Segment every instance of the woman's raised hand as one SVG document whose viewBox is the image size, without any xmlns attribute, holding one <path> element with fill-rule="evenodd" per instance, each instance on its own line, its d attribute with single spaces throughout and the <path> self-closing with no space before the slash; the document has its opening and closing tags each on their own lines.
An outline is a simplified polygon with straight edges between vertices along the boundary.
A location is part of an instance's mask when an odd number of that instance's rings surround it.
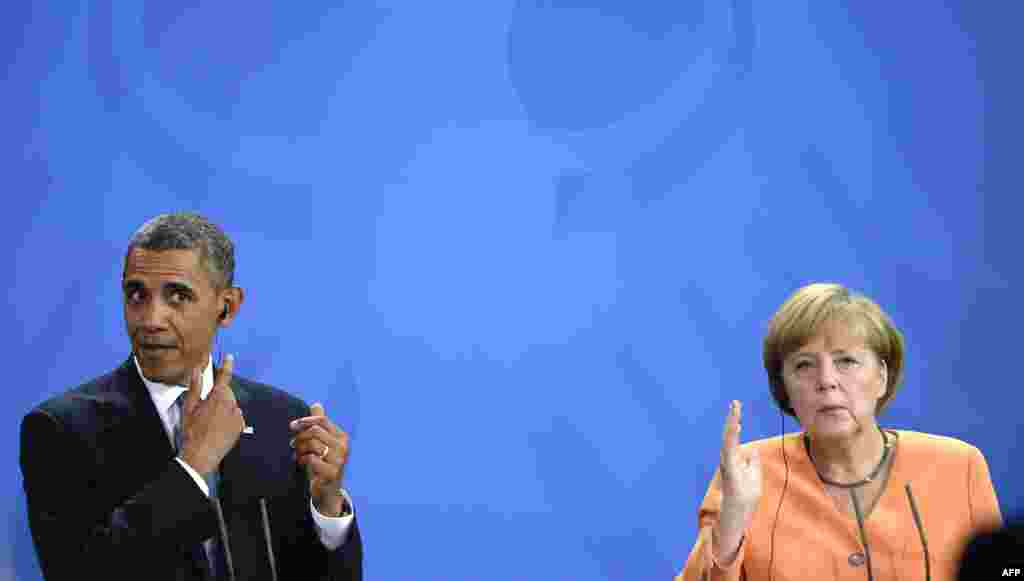
<svg viewBox="0 0 1024 581">
<path fill-rule="evenodd" d="M 762 495 L 762 471 L 759 457 L 755 449 L 741 449 L 739 438 L 741 430 L 741 402 L 733 400 L 724 427 L 720 464 L 723 498 L 723 505 L 727 503 L 736 508 L 744 509 L 745 512 L 752 513 Z"/>
<path fill-rule="evenodd" d="M 713 530 L 715 555 L 716 560 L 723 565 L 731 563 L 735 557 L 744 533 L 749 526 L 762 494 L 762 470 L 759 456 L 756 450 L 741 448 L 739 438 L 741 430 L 741 402 L 733 400 L 724 426 L 720 465 L 720 473 L 722 492 L 721 507 L 717 522 Z"/>
</svg>

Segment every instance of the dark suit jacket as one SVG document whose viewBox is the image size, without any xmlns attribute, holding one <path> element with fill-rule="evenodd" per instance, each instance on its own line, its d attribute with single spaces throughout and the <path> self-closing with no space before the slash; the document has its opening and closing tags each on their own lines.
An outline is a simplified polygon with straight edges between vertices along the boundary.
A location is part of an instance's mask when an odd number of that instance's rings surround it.
<svg viewBox="0 0 1024 581">
<path fill-rule="evenodd" d="M 41 404 L 23 419 L 21 431 L 21 462 L 30 526 L 40 564 L 46 580 L 125 579 L 150 581 L 204 579 L 208 576 L 195 562 L 195 550 L 204 539 L 216 536 L 219 528 L 212 504 L 177 460 L 150 396 L 131 358 L 116 370 Z M 244 434 L 222 462 L 220 494 L 237 579 L 271 579 L 259 500 L 266 499 L 279 579 L 323 579 L 357 581 L 362 578 L 362 544 L 354 522 L 345 543 L 333 552 L 322 546 L 310 513 L 308 481 L 304 469 L 291 459 L 289 421 L 310 414 L 307 404 L 280 390 L 233 375 L 231 386 L 253 434 Z"/>
</svg>

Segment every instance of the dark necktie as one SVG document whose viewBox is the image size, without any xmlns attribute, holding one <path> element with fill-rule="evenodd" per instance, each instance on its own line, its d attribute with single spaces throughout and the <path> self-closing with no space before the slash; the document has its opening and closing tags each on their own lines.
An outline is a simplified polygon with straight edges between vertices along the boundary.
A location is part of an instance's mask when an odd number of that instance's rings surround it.
<svg viewBox="0 0 1024 581">
<path fill-rule="evenodd" d="M 213 579 L 220 579 L 225 569 L 223 556 L 219 540 L 215 536 L 203 541 L 199 557 L 204 561 L 203 565 L 208 568 Z M 180 452 L 183 439 L 182 423 L 183 419 L 183 401 L 187 392 L 183 392 L 175 401 L 174 406 L 177 410 L 177 420 L 174 424 L 174 443 L 176 452 Z M 202 477 L 208 486 L 210 498 L 218 498 L 219 471 L 216 470 Z"/>
</svg>

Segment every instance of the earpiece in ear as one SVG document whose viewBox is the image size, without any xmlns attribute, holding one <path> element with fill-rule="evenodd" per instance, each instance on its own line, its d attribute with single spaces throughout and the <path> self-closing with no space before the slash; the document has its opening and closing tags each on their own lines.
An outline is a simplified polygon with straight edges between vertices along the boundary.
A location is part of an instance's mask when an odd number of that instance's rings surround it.
<svg viewBox="0 0 1024 581">
<path fill-rule="evenodd" d="M 228 306 L 226 303 L 225 305 L 222 312 L 219 317 L 219 320 L 222 321 L 227 318 L 228 312 Z"/>
</svg>

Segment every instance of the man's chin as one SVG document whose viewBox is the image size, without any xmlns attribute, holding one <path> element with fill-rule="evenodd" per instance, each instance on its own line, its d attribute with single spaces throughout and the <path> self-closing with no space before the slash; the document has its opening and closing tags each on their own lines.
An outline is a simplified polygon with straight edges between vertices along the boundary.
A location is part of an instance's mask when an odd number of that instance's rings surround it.
<svg viewBox="0 0 1024 581">
<path fill-rule="evenodd" d="M 143 356 L 137 358 L 140 367 L 144 376 L 148 381 L 170 385 L 186 385 L 185 378 L 186 374 L 183 366 L 179 365 L 173 365 L 162 362 L 153 361 Z"/>
</svg>

